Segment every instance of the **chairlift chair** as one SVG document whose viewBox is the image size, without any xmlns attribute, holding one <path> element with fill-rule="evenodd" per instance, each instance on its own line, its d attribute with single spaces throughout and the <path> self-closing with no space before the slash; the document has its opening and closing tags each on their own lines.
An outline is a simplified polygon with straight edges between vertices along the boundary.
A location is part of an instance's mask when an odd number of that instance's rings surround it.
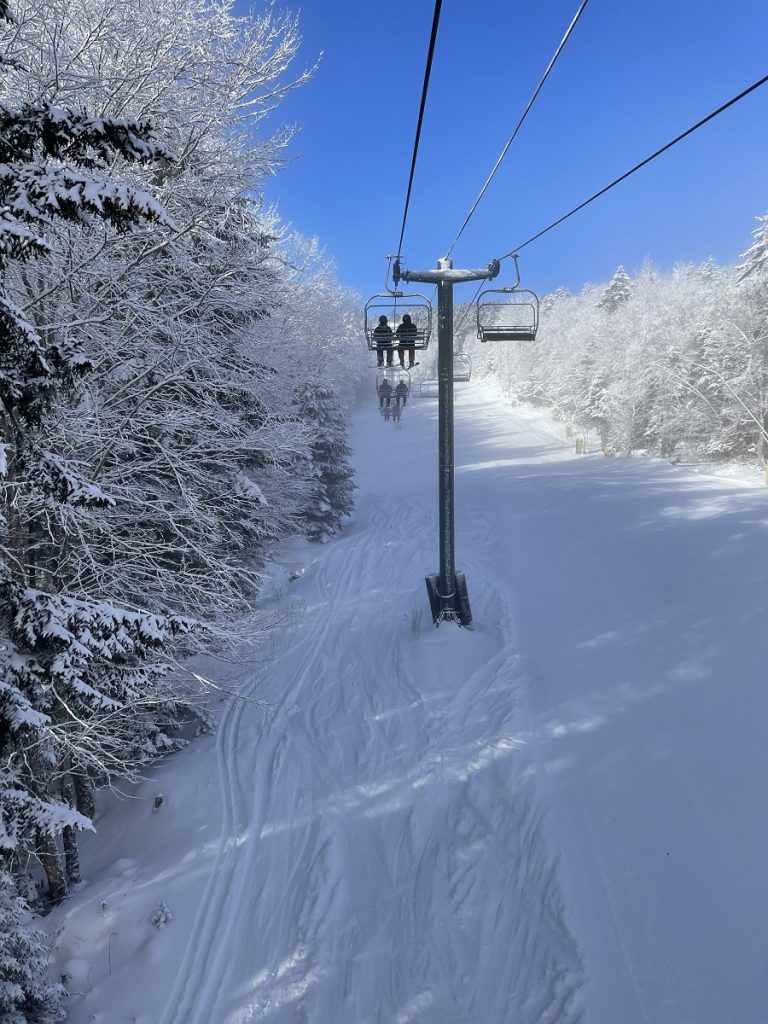
<svg viewBox="0 0 768 1024">
<path fill-rule="evenodd" d="M 377 372 L 376 383 L 376 391 L 379 401 L 380 412 L 388 419 L 388 412 L 397 409 L 401 412 L 407 401 L 411 391 L 410 375 L 407 369 L 399 366 L 384 367 Z M 388 384 L 389 388 L 383 388 L 384 384 Z"/>
<path fill-rule="evenodd" d="M 481 342 L 496 341 L 535 341 L 539 320 L 539 300 L 535 293 L 527 289 L 521 289 L 517 255 L 513 255 L 516 277 L 515 284 L 509 287 L 485 290 L 479 295 L 477 303 L 477 335 Z M 494 298 L 501 295 L 507 298 Z"/>
<path fill-rule="evenodd" d="M 420 382 L 419 389 L 419 395 L 423 398 L 437 398 L 439 394 L 439 382 L 436 378 L 432 380 L 424 380 Z"/>
<path fill-rule="evenodd" d="M 531 341 L 535 339 L 538 328 L 539 314 L 539 299 L 531 290 L 511 288 L 492 289 L 484 290 L 478 298 L 477 311 L 477 335 L 481 342 L 496 341 Z M 503 295 L 508 296 L 507 301 L 483 298 L 489 296 Z"/>
<path fill-rule="evenodd" d="M 383 367 L 377 371 L 376 380 L 376 392 L 379 396 L 382 383 L 386 380 L 391 385 L 393 395 L 399 383 L 404 383 L 408 389 L 408 394 L 410 394 L 411 383 L 410 374 L 407 369 L 398 365 Z"/>
<path fill-rule="evenodd" d="M 394 336 L 392 345 L 395 350 L 403 341 L 395 334 L 404 314 L 410 314 L 415 329 L 406 340 L 407 347 L 417 350 L 425 350 L 428 346 L 432 329 L 432 305 L 424 295 L 415 293 L 409 294 L 398 291 L 375 294 L 367 302 L 364 309 L 364 327 L 368 348 L 374 352 L 377 348 L 377 339 L 374 332 L 382 315 L 386 316 Z"/>
<path fill-rule="evenodd" d="M 454 353 L 453 365 L 454 365 L 453 379 L 455 383 L 466 383 L 470 382 L 472 369 L 471 357 L 465 353 Z"/>
</svg>

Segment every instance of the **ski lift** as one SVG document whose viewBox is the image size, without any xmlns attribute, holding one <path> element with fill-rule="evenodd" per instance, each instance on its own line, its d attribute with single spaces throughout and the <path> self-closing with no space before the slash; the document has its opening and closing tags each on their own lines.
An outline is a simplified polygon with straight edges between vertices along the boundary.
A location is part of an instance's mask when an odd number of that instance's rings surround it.
<svg viewBox="0 0 768 1024">
<path fill-rule="evenodd" d="M 419 395 L 423 398 L 437 398 L 439 394 L 439 382 L 436 378 L 432 380 L 424 380 L 420 382 L 419 389 Z"/>
<path fill-rule="evenodd" d="M 381 398 L 381 386 L 386 380 L 393 396 L 396 392 L 399 385 L 401 395 L 402 393 L 402 385 L 406 386 L 406 398 L 410 391 L 411 383 L 410 378 L 410 374 L 408 370 L 399 366 L 388 366 L 378 370 L 376 377 L 376 392 Z M 384 391 L 389 391 L 386 387 Z"/>
<path fill-rule="evenodd" d="M 487 289 L 479 295 L 477 305 L 477 335 L 481 342 L 494 341 L 535 341 L 539 319 L 539 301 L 534 292 L 519 287 L 520 279 L 517 257 L 514 254 L 516 282 L 513 286 L 496 289 Z M 504 295 L 507 300 L 483 297 Z"/>
<path fill-rule="evenodd" d="M 454 353 L 454 366 L 453 379 L 455 383 L 467 383 L 471 380 L 472 365 L 470 356 L 465 353 Z"/>
<path fill-rule="evenodd" d="M 428 346 L 432 328 L 432 305 L 423 294 L 409 294 L 399 291 L 375 294 L 367 302 L 364 309 L 364 327 L 368 348 L 375 352 L 379 338 L 375 333 L 380 324 L 380 319 L 383 315 L 392 332 L 392 347 L 396 348 L 403 343 L 416 350 L 425 350 Z M 397 329 L 402 323 L 404 314 L 409 315 L 413 330 L 397 335 Z"/>
<path fill-rule="evenodd" d="M 410 375 L 407 369 L 397 366 L 381 368 L 377 373 L 376 382 L 376 392 L 379 399 L 379 407 L 385 419 L 389 419 L 389 412 L 396 409 L 400 412 L 405 405 L 410 394 Z"/>
</svg>

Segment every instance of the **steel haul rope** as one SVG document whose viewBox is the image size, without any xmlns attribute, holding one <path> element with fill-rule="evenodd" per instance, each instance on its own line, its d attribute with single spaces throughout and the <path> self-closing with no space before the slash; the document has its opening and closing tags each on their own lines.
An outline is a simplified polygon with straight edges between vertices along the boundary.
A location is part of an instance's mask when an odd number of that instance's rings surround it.
<svg viewBox="0 0 768 1024">
<path fill-rule="evenodd" d="M 413 151 L 399 242 L 396 251 L 399 258 L 401 252 L 409 206 L 424 114 L 434 52 L 441 9 L 442 0 L 435 0 L 432 26 L 424 78 Z"/>
</svg>

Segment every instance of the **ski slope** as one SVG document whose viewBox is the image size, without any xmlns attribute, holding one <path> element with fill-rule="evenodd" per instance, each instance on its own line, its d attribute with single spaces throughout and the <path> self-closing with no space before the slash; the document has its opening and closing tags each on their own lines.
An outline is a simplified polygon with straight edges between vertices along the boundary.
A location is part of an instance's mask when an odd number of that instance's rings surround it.
<svg viewBox="0 0 768 1024">
<path fill-rule="evenodd" d="M 436 570 L 437 402 L 411 400 L 399 430 L 368 408 L 355 420 L 358 508 L 345 534 L 325 546 L 287 545 L 280 557 L 285 569 L 302 574 L 270 597 L 279 612 L 300 605 L 303 615 L 281 627 L 271 661 L 229 674 L 242 699 L 222 701 L 218 732 L 166 762 L 124 802 L 107 801 L 84 859 L 88 885 L 52 921 L 60 929 L 58 969 L 69 978 L 73 1024 L 130 1020 L 140 1024 L 678 1024 L 764 1024 L 768 1020 L 767 801 L 765 600 L 768 577 L 768 491 L 651 461 L 574 457 L 571 448 L 531 414 L 509 408 L 488 386 L 473 385 L 457 393 L 457 565 L 467 576 L 476 629 L 431 626 L 422 576 Z M 174 918 L 158 930 L 147 920 L 162 901 Z"/>
</svg>

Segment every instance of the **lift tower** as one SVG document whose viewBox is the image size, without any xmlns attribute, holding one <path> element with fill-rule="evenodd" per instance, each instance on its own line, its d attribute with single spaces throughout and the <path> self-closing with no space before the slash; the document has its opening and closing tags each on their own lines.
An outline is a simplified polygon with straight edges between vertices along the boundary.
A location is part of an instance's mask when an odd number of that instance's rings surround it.
<svg viewBox="0 0 768 1024">
<path fill-rule="evenodd" d="M 463 626 L 471 626 L 472 618 L 464 575 L 455 570 L 454 464 L 453 284 L 494 279 L 499 274 L 499 260 L 492 261 L 486 269 L 454 269 L 452 259 L 438 259 L 437 270 L 407 270 L 401 272 L 399 260 L 394 261 L 393 274 L 395 288 L 400 281 L 436 284 L 438 289 L 439 475 L 439 534 L 440 566 L 439 573 L 425 577 L 434 624 L 438 625 L 445 620 L 452 620 Z"/>
</svg>

